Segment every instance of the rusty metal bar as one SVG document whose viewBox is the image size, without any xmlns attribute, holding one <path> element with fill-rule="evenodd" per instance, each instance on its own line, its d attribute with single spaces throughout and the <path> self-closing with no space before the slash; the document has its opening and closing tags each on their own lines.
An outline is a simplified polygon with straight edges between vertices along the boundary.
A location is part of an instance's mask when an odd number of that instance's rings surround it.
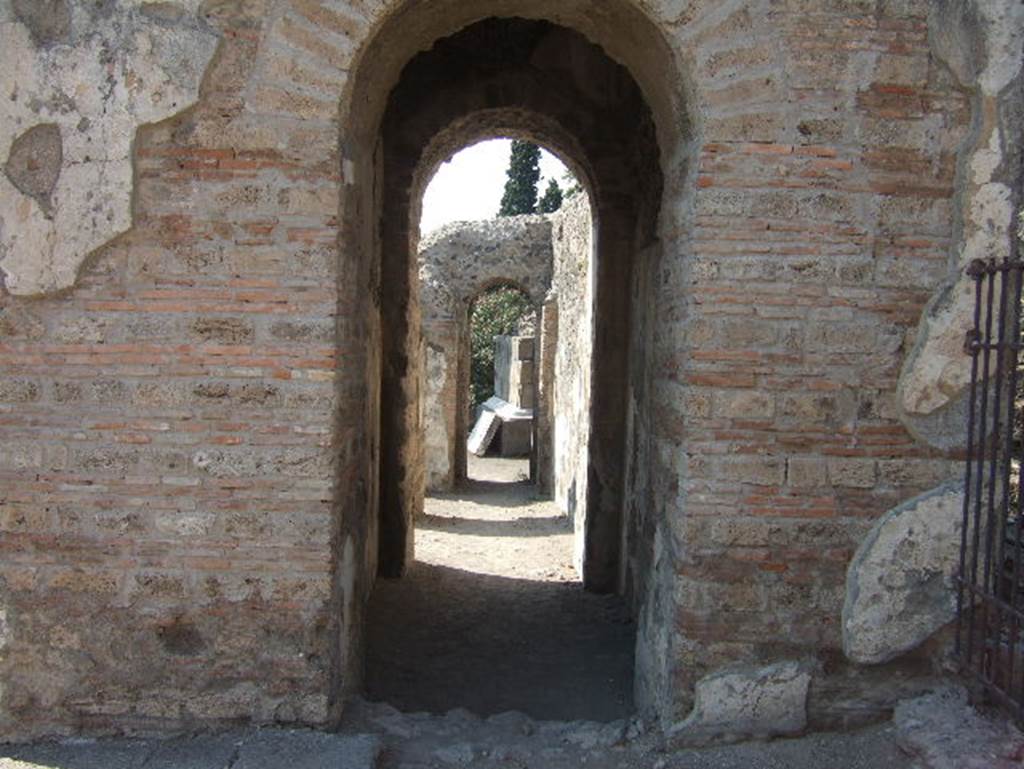
<svg viewBox="0 0 1024 769">
<path fill-rule="evenodd" d="M 961 634 L 964 622 L 963 601 L 964 584 L 968 573 L 967 564 L 968 539 L 973 535 L 970 573 L 976 574 L 977 569 L 978 531 L 976 517 L 971 515 L 971 496 L 969 492 L 972 485 L 975 423 L 976 419 L 978 357 L 980 350 L 978 343 L 980 322 L 982 287 L 979 273 L 972 273 L 975 283 L 975 297 L 973 327 L 968 333 L 967 345 L 972 356 L 972 372 L 969 399 L 967 446 L 967 460 L 965 464 L 965 486 L 962 533 L 960 559 L 960 589 L 958 597 L 958 626 L 957 651 L 960 652 Z M 971 664 L 973 657 L 974 633 L 973 633 L 975 601 L 972 597 L 967 606 L 967 637 L 965 661 L 967 665 Z M 970 520 L 975 520 L 975 526 L 970 527 Z M 973 579 L 970 585 L 973 589 L 974 583 Z"/>
<path fill-rule="evenodd" d="M 1000 449 L 1002 442 L 1000 427 L 1002 412 L 1002 396 L 1005 385 L 1004 378 L 1004 350 L 1006 322 L 1006 282 L 1003 278 L 1008 273 L 1004 272 L 1000 274 L 999 306 L 997 324 L 997 347 L 995 353 L 994 391 L 992 408 L 991 451 L 988 461 L 988 489 L 986 527 L 986 542 L 984 584 L 990 595 L 998 595 L 998 587 L 996 583 L 1005 568 L 998 561 L 994 564 L 994 549 L 1002 550 L 999 542 L 1005 538 L 1005 528 L 1006 516 L 1005 499 L 999 500 L 1000 510 L 996 508 L 997 475 L 1000 470 Z M 986 603 L 986 625 L 997 644 L 989 660 L 989 674 L 994 682 L 998 680 L 1002 655 L 999 651 L 1001 641 L 1002 611 L 996 606 L 995 618 L 989 617 L 988 612 L 990 605 Z M 992 302 L 996 279 L 994 274 L 989 280 L 989 309 L 987 323 L 987 336 L 991 334 L 992 316 Z"/>
</svg>

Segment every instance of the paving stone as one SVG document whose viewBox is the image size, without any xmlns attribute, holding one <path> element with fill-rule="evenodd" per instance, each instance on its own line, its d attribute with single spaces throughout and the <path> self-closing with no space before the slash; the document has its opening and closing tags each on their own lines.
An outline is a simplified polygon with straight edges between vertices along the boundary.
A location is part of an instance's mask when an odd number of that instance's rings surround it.
<svg viewBox="0 0 1024 769">
<path fill-rule="evenodd" d="M 329 769 L 374 769 L 381 748 L 380 738 L 375 735 L 352 735 L 330 734 L 304 730 L 288 731 L 268 730 L 258 732 L 239 747 L 236 761 L 232 769 Z"/>
<path fill-rule="evenodd" d="M 135 740 L 87 740 L 74 739 L 55 742 L 48 742 L 0 748 L 0 769 L 37 769 L 41 767 L 58 767 L 62 769 L 142 769 L 152 752 L 152 745 L 149 741 Z"/>
</svg>

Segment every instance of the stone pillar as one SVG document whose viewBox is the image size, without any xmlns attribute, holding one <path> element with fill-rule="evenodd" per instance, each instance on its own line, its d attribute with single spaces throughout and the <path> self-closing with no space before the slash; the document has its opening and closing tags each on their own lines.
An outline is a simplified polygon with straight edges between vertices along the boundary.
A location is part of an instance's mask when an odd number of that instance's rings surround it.
<svg viewBox="0 0 1024 769">
<path fill-rule="evenodd" d="M 459 351 L 460 341 L 457 321 L 446 319 L 424 322 L 425 362 L 422 415 L 424 427 L 426 486 L 429 491 L 451 491 L 455 486 L 457 474 L 457 452 L 464 449 L 464 437 L 460 438 L 458 423 Z"/>
</svg>

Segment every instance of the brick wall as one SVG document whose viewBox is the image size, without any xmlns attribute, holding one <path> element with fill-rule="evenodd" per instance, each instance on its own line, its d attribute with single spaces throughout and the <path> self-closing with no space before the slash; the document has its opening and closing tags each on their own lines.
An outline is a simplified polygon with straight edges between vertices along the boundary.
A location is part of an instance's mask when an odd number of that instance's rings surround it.
<svg viewBox="0 0 1024 769">
<path fill-rule="evenodd" d="M 175 725 L 237 718 L 325 723 L 340 694 L 358 686 L 360 610 L 374 572 L 382 295 L 376 263 L 380 115 L 405 61 L 432 41 L 494 11 L 464 1 L 435 3 L 412 25 L 394 3 L 329 0 L 205 3 L 202 20 L 222 37 L 194 109 L 138 133 L 134 148 L 133 229 L 91 256 L 73 288 L 31 300 L 0 292 L 0 732 L 6 735 Z M 997 101 L 983 109 L 929 48 L 926 0 L 746 0 L 643 3 L 644 25 L 633 3 L 561 3 L 559 20 L 584 32 L 635 73 L 657 122 L 664 185 L 639 205 L 659 214 L 658 236 L 635 260 L 631 358 L 626 498 L 635 518 L 641 703 L 670 719 L 686 710 L 695 678 L 726 663 L 794 658 L 814 661 L 819 713 L 856 701 L 875 685 L 841 659 L 838 623 L 847 561 L 872 521 L 887 509 L 953 473 L 952 458 L 915 440 L 902 425 L 895 386 L 924 305 L 951 270 L 966 182 L 957 172 L 958 155 L 978 119 L 999 122 Z M 514 16 L 529 5 L 510 1 L 501 7 Z"/>
<path fill-rule="evenodd" d="M 895 400 L 897 379 L 923 307 L 950 268 L 956 149 L 968 131 L 971 105 L 944 65 L 929 53 L 925 4 L 775 2 L 763 6 L 736 4 L 683 40 L 696 47 L 693 76 L 704 111 L 688 252 L 681 264 L 668 252 L 661 261 L 670 280 L 659 289 L 662 355 L 655 364 L 656 390 L 653 407 L 655 508 L 665 510 L 676 577 L 662 589 L 676 607 L 674 689 L 685 692 L 700 674 L 728 662 L 768 660 L 786 656 L 823 661 L 841 647 L 839 622 L 849 558 L 874 519 L 886 510 L 960 472 L 951 456 L 916 442 L 901 422 Z"/>
</svg>

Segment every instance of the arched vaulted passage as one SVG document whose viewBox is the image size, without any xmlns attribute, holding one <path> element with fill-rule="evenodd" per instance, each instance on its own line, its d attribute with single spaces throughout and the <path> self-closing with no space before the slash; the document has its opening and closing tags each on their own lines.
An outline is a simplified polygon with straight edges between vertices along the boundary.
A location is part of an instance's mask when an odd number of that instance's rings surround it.
<svg viewBox="0 0 1024 769">
<path fill-rule="evenodd" d="M 595 11 L 590 3 L 565 3 L 554 15 L 545 4 L 518 2 L 492 4 L 446 3 L 408 6 L 389 17 L 362 55 L 342 104 L 343 187 L 341 216 L 342 273 L 355 279 L 339 287 L 367 309 L 362 318 L 343 327 L 355 347 L 365 347 L 366 465 L 352 467 L 352 476 L 366 479 L 367 503 L 363 510 L 341 510 L 342 535 L 351 534 L 357 545 L 358 585 L 342 590 L 341 601 L 366 592 L 374 574 L 401 576 L 413 558 L 413 517 L 422 507 L 425 480 L 418 372 L 422 353 L 416 280 L 419 208 L 424 188 L 438 165 L 462 146 L 493 136 L 524 137 L 550 148 L 566 162 L 588 190 L 594 217 L 595 268 L 593 361 L 588 465 L 580 541 L 584 585 L 592 591 L 628 593 L 639 608 L 653 562 L 650 543 L 630 542 L 627 507 L 645 504 L 633 493 L 628 506 L 624 494 L 631 441 L 645 440 L 650 353 L 645 346 L 651 309 L 646 293 L 659 258 L 659 231 L 676 226 L 659 216 L 667 168 L 679 180 L 685 152 L 681 89 L 662 78 L 673 57 L 656 27 L 628 3 L 607 3 Z M 348 637 L 337 667 L 346 691 L 358 680 L 359 608 L 345 622 Z M 642 552 L 637 570 L 624 549 Z"/>
<path fill-rule="evenodd" d="M 629 291 L 635 251 L 654 241 L 654 215 L 661 190 L 654 125 L 638 87 L 627 72 L 579 34 L 543 21 L 489 18 L 443 40 L 410 61 L 391 96 L 382 126 L 383 193 L 381 226 L 382 278 L 389 290 L 382 294 L 383 349 L 382 402 L 396 404 L 411 396 L 416 380 L 411 374 L 418 331 L 409 308 L 415 304 L 414 287 L 407 283 L 421 188 L 437 161 L 423 150 L 446 154 L 448 148 L 434 138 L 501 128 L 542 141 L 575 158 L 593 195 L 597 225 L 597 274 L 595 363 L 583 563 L 584 584 L 590 589 L 613 592 L 618 586 L 624 448 L 626 373 L 628 366 Z M 412 517 L 419 503 L 422 478 L 414 409 L 382 411 L 381 521 L 380 568 L 385 575 L 401 574 L 409 560 Z"/>
</svg>

